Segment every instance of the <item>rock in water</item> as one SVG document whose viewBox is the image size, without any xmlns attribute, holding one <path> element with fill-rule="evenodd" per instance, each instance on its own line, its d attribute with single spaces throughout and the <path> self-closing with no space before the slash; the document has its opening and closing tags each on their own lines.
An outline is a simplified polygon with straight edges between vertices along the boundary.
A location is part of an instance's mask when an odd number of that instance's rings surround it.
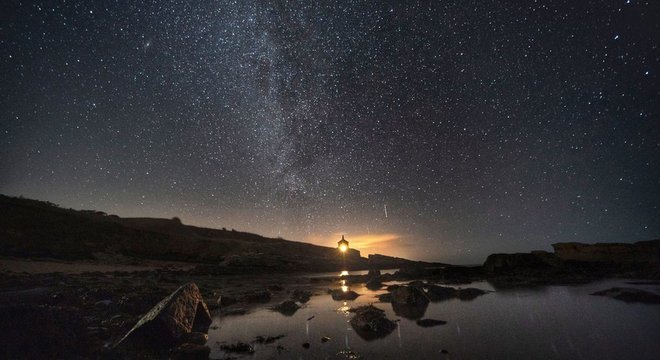
<svg viewBox="0 0 660 360">
<path fill-rule="evenodd" d="M 363 306 L 350 310 L 355 313 L 350 323 L 354 330 L 364 339 L 368 341 L 384 337 L 391 333 L 396 328 L 397 324 L 394 322 L 386 318 L 383 310 L 377 308 L 372 305 Z"/>
<path fill-rule="evenodd" d="M 335 289 L 330 291 L 330 293 L 333 299 L 334 300 L 338 301 L 349 300 L 354 300 L 358 297 L 360 296 L 360 295 L 353 291 L 347 291 L 345 292 L 340 289 Z"/>
<path fill-rule="evenodd" d="M 301 307 L 294 301 L 290 300 L 286 300 L 272 308 L 272 310 L 279 312 L 284 315 L 287 316 L 291 316 Z"/>
<path fill-rule="evenodd" d="M 391 301 L 394 312 L 398 315 L 411 319 L 417 319 L 423 317 L 428 306 L 429 300 L 421 288 L 410 286 L 402 286 L 393 290 L 391 294 Z"/>
<path fill-rule="evenodd" d="M 118 343 L 114 349 L 121 350 L 138 349 L 164 351 L 177 345 L 185 334 L 192 332 L 199 332 L 206 333 L 211 323 L 211 319 L 208 309 L 196 284 L 189 283 L 182 286 L 162 300 L 145 315 L 137 323 Z"/>
<path fill-rule="evenodd" d="M 651 304 L 660 304 L 660 295 L 654 293 L 639 289 L 633 288 L 620 288 L 616 287 L 609 289 L 600 291 L 590 294 L 592 295 L 601 296 L 605 296 L 613 298 L 619 300 L 627 302 L 637 302 Z"/>
<path fill-rule="evenodd" d="M 439 320 L 433 319 L 421 319 L 416 321 L 416 324 L 422 327 L 430 327 L 442 325 L 446 324 L 446 321 Z"/>
</svg>

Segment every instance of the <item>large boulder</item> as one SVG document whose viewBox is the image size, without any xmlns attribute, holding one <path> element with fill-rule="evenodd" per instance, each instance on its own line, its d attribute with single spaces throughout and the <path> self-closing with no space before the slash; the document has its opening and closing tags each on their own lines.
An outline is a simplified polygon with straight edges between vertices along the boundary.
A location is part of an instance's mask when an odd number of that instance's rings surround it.
<svg viewBox="0 0 660 360">
<path fill-rule="evenodd" d="M 189 283 L 182 286 L 155 305 L 148 313 L 141 318 L 138 322 L 117 344 L 115 348 L 120 351 L 139 348 L 145 350 L 154 350 L 165 351 L 177 345 L 185 335 L 191 332 L 199 332 L 206 333 L 211 323 L 211 316 L 199 290 L 196 284 Z"/>
<path fill-rule="evenodd" d="M 366 306 L 361 306 L 350 311 L 356 313 L 350 321 L 350 324 L 359 336 L 368 341 L 384 337 L 391 333 L 396 328 L 397 324 L 394 322 L 386 318 L 384 311 L 371 305 Z"/>
</svg>

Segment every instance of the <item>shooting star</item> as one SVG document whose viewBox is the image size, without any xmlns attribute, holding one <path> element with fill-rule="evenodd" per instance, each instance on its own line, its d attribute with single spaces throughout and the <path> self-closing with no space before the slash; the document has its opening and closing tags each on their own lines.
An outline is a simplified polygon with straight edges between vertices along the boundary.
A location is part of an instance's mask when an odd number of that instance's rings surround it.
<svg viewBox="0 0 660 360">
<path fill-rule="evenodd" d="M 388 205 L 384 204 L 384 210 L 385 218 L 388 218 L 387 206 Z"/>
</svg>

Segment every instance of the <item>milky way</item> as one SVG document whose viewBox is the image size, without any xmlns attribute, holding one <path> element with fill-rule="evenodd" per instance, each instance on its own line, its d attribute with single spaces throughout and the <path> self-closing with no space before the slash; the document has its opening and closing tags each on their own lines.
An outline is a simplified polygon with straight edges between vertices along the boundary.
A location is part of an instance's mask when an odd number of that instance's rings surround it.
<svg viewBox="0 0 660 360">
<path fill-rule="evenodd" d="M 434 1 L 416 2 L 324 1 L 290 2 L 244 1 L 57 2 L 5 4 L 0 27 L 0 192 L 55 202 L 65 207 L 96 209 L 125 216 L 180 217 L 188 224 L 231 228 L 332 246 L 340 233 L 359 241 L 364 253 L 377 252 L 428 260 L 479 263 L 490 253 L 550 249 L 550 243 L 567 241 L 600 242 L 649 240 L 660 236 L 660 7 L 654 1 Z"/>
</svg>

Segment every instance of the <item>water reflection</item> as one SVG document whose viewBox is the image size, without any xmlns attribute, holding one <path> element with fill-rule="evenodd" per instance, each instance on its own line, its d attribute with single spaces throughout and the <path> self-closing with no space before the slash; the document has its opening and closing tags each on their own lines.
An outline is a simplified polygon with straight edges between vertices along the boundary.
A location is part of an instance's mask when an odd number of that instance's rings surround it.
<svg viewBox="0 0 660 360">
<path fill-rule="evenodd" d="M 260 335 L 264 337 L 286 335 L 271 344 L 255 344 L 256 354 L 238 358 L 250 359 L 287 358 L 335 358 L 340 354 L 355 354 L 367 358 L 428 358 L 447 349 L 451 358 L 484 358 L 501 359 L 538 357 L 550 359 L 581 358 L 589 359 L 618 358 L 655 359 L 660 350 L 660 344 L 656 335 L 660 333 L 660 314 L 657 307 L 639 304 L 628 304 L 611 299 L 589 296 L 591 292 L 622 285 L 622 280 L 576 286 L 553 286 L 540 289 L 518 289 L 488 294 L 467 302 L 454 298 L 402 310 L 388 303 L 379 303 L 376 297 L 386 290 L 371 291 L 362 285 L 351 285 L 347 290 L 358 291 L 362 295 L 353 301 L 344 300 L 339 304 L 326 294 L 315 296 L 290 318 L 267 309 L 257 310 L 245 316 L 215 317 L 208 344 L 212 349 L 211 359 L 237 355 L 225 354 L 218 345 L 249 341 Z M 398 321 L 397 332 L 369 342 L 358 335 L 347 322 L 354 316 L 348 309 L 372 303 L 385 312 L 387 319 Z M 420 327 L 414 321 L 419 318 L 441 319 L 447 321 L 447 325 L 429 328 Z M 485 290 L 494 289 L 487 283 L 481 282 L 470 285 Z M 302 343 L 310 343 L 310 349 L 302 349 Z M 330 337 L 330 341 L 322 342 L 322 337 Z M 337 289 L 342 283 L 335 282 Z"/>
</svg>

